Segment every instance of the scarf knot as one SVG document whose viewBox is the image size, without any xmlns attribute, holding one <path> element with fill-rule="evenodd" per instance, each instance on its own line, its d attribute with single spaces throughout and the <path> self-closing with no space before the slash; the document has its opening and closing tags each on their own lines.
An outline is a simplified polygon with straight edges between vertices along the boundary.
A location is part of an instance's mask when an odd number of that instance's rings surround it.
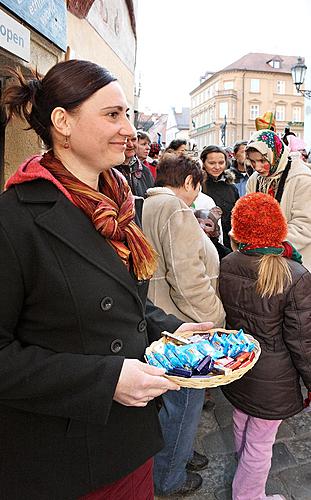
<svg viewBox="0 0 311 500">
<path fill-rule="evenodd" d="M 141 230 L 134 222 L 135 212 L 133 195 L 125 178 L 116 170 L 112 169 L 102 172 L 99 177 L 99 192 L 77 179 L 54 155 L 50 150 L 38 162 L 31 166 L 31 180 L 38 178 L 47 178 L 57 186 L 73 204 L 80 208 L 89 218 L 98 232 L 104 237 L 130 271 L 131 266 L 138 280 L 149 280 L 156 270 L 156 253 Z"/>
<path fill-rule="evenodd" d="M 105 200 L 98 202 L 92 216 L 92 221 L 95 227 L 100 233 L 103 236 L 111 240 L 124 241 L 126 240 L 126 227 L 133 221 L 135 216 L 134 205 L 134 199 L 132 194 L 129 190 L 127 198 L 123 202 L 120 207 L 114 202 Z"/>
</svg>

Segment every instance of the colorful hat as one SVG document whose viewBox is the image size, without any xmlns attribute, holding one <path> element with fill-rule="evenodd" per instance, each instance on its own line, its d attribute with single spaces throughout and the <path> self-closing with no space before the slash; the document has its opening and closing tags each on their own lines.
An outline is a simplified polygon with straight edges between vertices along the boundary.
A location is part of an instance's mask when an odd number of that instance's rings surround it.
<svg viewBox="0 0 311 500">
<path fill-rule="evenodd" d="M 246 146 L 246 151 L 250 148 L 254 148 L 259 152 L 266 157 L 271 166 L 270 168 L 269 175 L 273 174 L 276 171 L 281 158 L 285 150 L 285 146 L 283 142 L 276 133 L 271 130 L 262 130 L 253 134 Z"/>
<path fill-rule="evenodd" d="M 278 246 L 286 239 L 287 233 L 287 222 L 278 202 L 272 196 L 262 193 L 251 193 L 240 198 L 236 203 L 232 211 L 232 230 L 234 238 L 238 242 L 258 247 L 274 247 Z"/>
<path fill-rule="evenodd" d="M 268 129 L 271 130 L 276 131 L 276 127 L 274 113 L 270 111 L 268 111 L 264 113 L 262 117 L 256 117 L 255 122 L 256 130 Z"/>
</svg>

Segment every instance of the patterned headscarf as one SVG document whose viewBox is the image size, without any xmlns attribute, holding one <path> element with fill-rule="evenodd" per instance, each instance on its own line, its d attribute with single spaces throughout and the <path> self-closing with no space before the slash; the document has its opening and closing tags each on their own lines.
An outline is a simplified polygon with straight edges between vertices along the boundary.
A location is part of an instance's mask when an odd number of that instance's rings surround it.
<svg viewBox="0 0 311 500">
<path fill-rule="evenodd" d="M 254 148 L 263 155 L 267 159 L 270 164 L 269 176 L 274 174 L 277 170 L 280 161 L 283 154 L 285 150 L 285 146 L 283 142 L 276 133 L 271 130 L 262 130 L 253 134 L 246 147 L 246 151 L 250 148 Z"/>
</svg>

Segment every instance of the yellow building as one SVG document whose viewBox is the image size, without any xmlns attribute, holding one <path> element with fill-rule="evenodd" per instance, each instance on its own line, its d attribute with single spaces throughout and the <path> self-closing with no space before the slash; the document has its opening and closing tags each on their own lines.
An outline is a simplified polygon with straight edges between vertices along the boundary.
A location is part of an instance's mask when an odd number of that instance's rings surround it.
<svg viewBox="0 0 311 500">
<path fill-rule="evenodd" d="M 297 56 L 281 56 L 269 54 L 250 53 L 216 73 L 207 73 L 199 85 L 190 93 L 191 99 L 191 122 L 190 137 L 192 142 L 196 144 L 200 152 L 205 145 L 218 144 L 232 145 L 238 140 L 248 140 L 255 129 L 255 118 L 270 110 L 275 113 L 277 133 L 282 133 L 287 125 L 296 135 L 303 138 L 304 115 L 304 98 L 298 94 L 292 81 L 291 68 L 297 61 Z"/>
<path fill-rule="evenodd" d="M 31 68 L 36 68 L 40 74 L 44 74 L 56 63 L 69 58 L 87 59 L 106 67 L 118 78 L 126 94 L 130 107 L 134 106 L 134 74 L 136 58 L 136 38 L 135 17 L 137 0 L 66 0 L 24 0 L 20 2 L 13 0 L 0 0 L 0 93 L 5 88 L 9 77 L 8 68 L 19 66 L 27 77 L 31 74 Z M 14 119 L 6 128 L 0 115 L 0 187 L 3 188 L 5 181 L 24 159 L 42 150 L 42 145 L 33 131 L 25 132 L 26 124 Z"/>
</svg>

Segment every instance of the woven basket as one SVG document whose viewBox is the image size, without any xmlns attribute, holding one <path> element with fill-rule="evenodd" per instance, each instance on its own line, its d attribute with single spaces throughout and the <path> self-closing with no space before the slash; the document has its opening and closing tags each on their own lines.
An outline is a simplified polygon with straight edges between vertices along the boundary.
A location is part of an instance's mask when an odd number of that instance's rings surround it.
<svg viewBox="0 0 311 500">
<path fill-rule="evenodd" d="M 194 388 L 199 389 L 219 386 L 228 384 L 240 378 L 256 364 L 261 352 L 260 343 L 250 335 L 245 334 L 255 345 L 254 350 L 255 356 L 251 363 L 245 367 L 234 370 L 228 375 L 219 375 L 195 376 L 189 378 L 165 375 L 164 376 L 182 387 Z M 186 338 L 190 337 L 195 334 L 199 334 L 214 333 L 218 332 L 228 334 L 232 333 L 237 334 L 238 330 L 228 330 L 219 328 L 217 329 L 212 329 L 205 332 L 188 332 L 178 333 L 178 336 Z M 168 341 L 164 338 L 152 343 L 146 350 L 146 354 L 151 353 L 156 345 Z"/>
</svg>

